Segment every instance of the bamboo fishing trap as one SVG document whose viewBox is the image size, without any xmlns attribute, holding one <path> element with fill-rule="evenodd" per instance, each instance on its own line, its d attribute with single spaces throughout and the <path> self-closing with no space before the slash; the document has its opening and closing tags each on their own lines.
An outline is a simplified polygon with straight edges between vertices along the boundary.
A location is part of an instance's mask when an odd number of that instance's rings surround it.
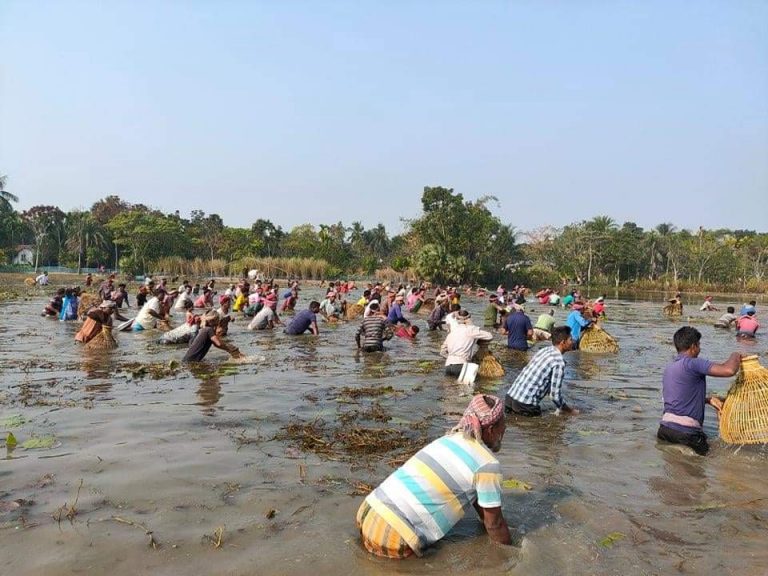
<svg viewBox="0 0 768 576">
<path fill-rule="evenodd" d="M 592 327 L 588 327 L 582 334 L 579 343 L 579 349 L 586 352 L 603 353 L 618 353 L 619 349 L 617 341 L 603 329 L 599 329 Z"/>
<path fill-rule="evenodd" d="M 117 347 L 117 343 L 112 333 L 112 326 L 102 325 L 101 330 L 99 333 L 86 343 L 85 348 L 87 350 L 110 350 Z"/>
<path fill-rule="evenodd" d="M 505 371 L 502 365 L 495 357 L 490 350 L 487 342 L 478 341 L 478 350 L 471 360 L 479 365 L 478 376 L 482 378 L 500 378 L 505 375 Z"/>
<path fill-rule="evenodd" d="M 768 369 L 760 365 L 757 354 L 742 358 L 740 370 L 728 393 L 721 412 L 719 421 L 720 435 L 724 441 L 734 444 L 749 444 L 768 443 Z"/>
<path fill-rule="evenodd" d="M 346 307 L 346 320 L 353 320 L 362 315 L 365 309 L 365 307 L 356 303 Z"/>
</svg>

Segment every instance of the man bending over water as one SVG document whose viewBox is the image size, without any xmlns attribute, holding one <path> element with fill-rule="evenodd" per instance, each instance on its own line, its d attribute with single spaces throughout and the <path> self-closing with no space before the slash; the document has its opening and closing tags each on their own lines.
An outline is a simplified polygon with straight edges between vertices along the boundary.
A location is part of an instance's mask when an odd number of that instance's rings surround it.
<svg viewBox="0 0 768 576">
<path fill-rule="evenodd" d="M 399 469 L 393 473 L 365 499 L 358 511 L 356 520 L 365 549 L 376 555 L 391 558 L 404 558 L 414 554 L 421 556 L 426 548 L 444 537 L 464 515 L 464 509 L 467 504 L 473 505 L 492 540 L 502 544 L 511 544 L 510 532 L 502 512 L 501 465 L 491 452 L 499 452 L 505 431 L 504 408 L 500 399 L 494 396 L 480 394 L 473 397 L 458 424 L 448 434 L 433 441 L 413 456 Z"/>
<path fill-rule="evenodd" d="M 679 329 L 674 335 L 673 340 L 678 356 L 666 367 L 663 377 L 663 391 L 664 412 L 657 434 L 658 439 L 668 442 L 690 446 L 697 454 L 704 455 L 709 451 L 707 436 L 702 430 L 706 404 L 710 404 L 719 412 L 722 407 L 722 400 L 716 397 L 706 397 L 706 376 L 727 377 L 735 375 L 739 368 L 741 355 L 734 351 L 726 361 L 718 364 L 699 357 L 701 333 L 693 327 L 686 326 Z"/>
</svg>

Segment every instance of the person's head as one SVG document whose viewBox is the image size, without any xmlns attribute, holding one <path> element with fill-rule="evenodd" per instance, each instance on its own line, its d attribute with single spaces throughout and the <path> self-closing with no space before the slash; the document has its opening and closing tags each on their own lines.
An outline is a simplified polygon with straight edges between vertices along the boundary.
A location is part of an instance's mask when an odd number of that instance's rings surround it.
<svg viewBox="0 0 768 576">
<path fill-rule="evenodd" d="M 490 302 L 492 303 L 496 303 L 498 300 L 498 296 L 495 294 L 491 294 L 489 297 Z"/>
<path fill-rule="evenodd" d="M 379 312 L 380 308 L 379 304 L 376 300 L 372 301 L 369 307 L 370 311 L 375 314 Z"/>
<path fill-rule="evenodd" d="M 550 308 L 549 312 L 547 313 L 551 316 L 554 316 L 555 312 L 555 310 L 554 308 Z"/>
<path fill-rule="evenodd" d="M 371 294 L 371 290 L 367 289 L 363 291 L 363 296 L 366 300 L 370 300 Z"/>
<path fill-rule="evenodd" d="M 700 349 L 701 334 L 697 329 L 690 326 L 684 326 L 676 331 L 673 337 L 673 343 L 678 353 L 687 353 L 694 357 L 698 356 Z"/>
<path fill-rule="evenodd" d="M 337 294 L 334 290 L 333 292 L 329 292 L 327 296 L 330 301 L 335 301 L 337 297 Z"/>
<path fill-rule="evenodd" d="M 756 307 L 757 302 L 755 301 L 757 300 L 751 300 L 749 303 L 750 306 L 755 307 Z"/>
<path fill-rule="evenodd" d="M 478 394 L 473 397 L 459 422 L 450 432 L 462 432 L 466 437 L 481 441 L 494 452 L 499 452 L 506 427 L 504 416 L 504 404 L 498 397 L 484 394 Z"/>
<path fill-rule="evenodd" d="M 572 349 L 573 346 L 571 330 L 569 326 L 557 326 L 552 329 L 551 336 L 552 344 L 563 352 Z"/>
<path fill-rule="evenodd" d="M 58 288 L 55 294 L 58 296 L 64 296 L 65 292 L 65 289 L 63 288 Z"/>
<path fill-rule="evenodd" d="M 226 295 L 222 295 L 219 299 L 221 308 L 225 310 L 229 308 L 231 301 L 230 297 Z"/>
<path fill-rule="evenodd" d="M 104 300 L 99 304 L 99 308 L 108 312 L 113 312 L 116 306 L 115 302 L 110 300 Z"/>
<path fill-rule="evenodd" d="M 193 302 L 190 300 L 184 300 L 182 304 L 182 306 L 185 311 L 191 310 L 195 307 L 194 306 Z"/>
<path fill-rule="evenodd" d="M 733 314 L 735 313 L 735 308 L 732 306 L 728 306 L 726 310 L 727 310 L 728 313 Z"/>
<path fill-rule="evenodd" d="M 749 316 L 753 316 L 756 314 L 756 310 L 752 307 L 751 307 L 747 310 L 746 314 Z"/>
<path fill-rule="evenodd" d="M 411 335 L 415 337 L 419 332 L 420 331 L 419 327 L 415 325 L 411 325 L 410 327 L 410 331 Z"/>
<path fill-rule="evenodd" d="M 120 283 L 119 282 L 118 287 L 121 291 L 125 291 L 126 289 L 126 284 L 124 283 Z"/>
<path fill-rule="evenodd" d="M 309 310 L 314 313 L 315 313 L 319 312 L 320 308 L 320 303 L 316 301 L 311 301 L 309 305 Z"/>
<path fill-rule="evenodd" d="M 395 298 L 395 300 L 398 304 L 402 304 L 404 302 L 404 298 L 402 295 L 398 294 L 397 294 Z"/>
<path fill-rule="evenodd" d="M 461 308 L 460 304 L 456 303 L 457 304 L 451 304 L 450 307 L 450 311 L 453 312 L 457 312 L 461 310 Z"/>
<path fill-rule="evenodd" d="M 469 311 L 465 309 L 461 309 L 456 312 L 455 316 L 457 321 L 461 324 L 467 324 L 471 323 L 471 315 Z"/>
</svg>

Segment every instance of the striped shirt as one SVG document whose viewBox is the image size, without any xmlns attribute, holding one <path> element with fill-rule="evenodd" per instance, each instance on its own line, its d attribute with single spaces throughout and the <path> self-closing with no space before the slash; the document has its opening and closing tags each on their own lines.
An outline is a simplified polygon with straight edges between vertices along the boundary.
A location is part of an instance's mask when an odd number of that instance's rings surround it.
<svg viewBox="0 0 768 576">
<path fill-rule="evenodd" d="M 421 555 L 425 547 L 438 541 L 464 516 L 464 509 L 475 502 L 482 508 L 496 508 L 501 506 L 501 468 L 499 462 L 485 445 L 460 433 L 454 433 L 437 439 L 422 449 L 391 475 L 366 498 L 366 502 L 406 541 L 416 554 Z"/>
<path fill-rule="evenodd" d="M 556 346 L 546 346 L 538 351 L 517 377 L 506 394 L 520 403 L 538 406 L 545 396 L 550 392 L 552 400 L 556 407 L 561 408 L 565 403 L 562 394 L 562 387 L 565 369 L 565 362 L 562 354 Z"/>
<path fill-rule="evenodd" d="M 390 340 L 393 334 L 387 323 L 386 319 L 380 316 L 369 316 L 364 318 L 355 336 L 356 341 L 360 342 L 360 336 L 363 335 L 362 347 L 375 346 L 381 346 L 384 339 Z"/>
</svg>

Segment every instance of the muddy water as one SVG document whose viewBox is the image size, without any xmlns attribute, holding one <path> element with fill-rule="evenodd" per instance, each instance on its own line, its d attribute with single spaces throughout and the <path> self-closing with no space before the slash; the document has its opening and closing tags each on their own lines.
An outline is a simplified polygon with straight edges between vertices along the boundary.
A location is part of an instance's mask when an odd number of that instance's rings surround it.
<svg viewBox="0 0 768 576">
<path fill-rule="evenodd" d="M 476 574 L 764 574 L 768 565 L 768 459 L 764 450 L 745 447 L 737 451 L 715 440 L 711 455 L 703 458 L 658 445 L 654 437 L 660 410 L 660 373 L 672 354 L 671 335 L 679 324 L 661 317 L 659 302 L 609 301 L 607 330 L 621 342 L 618 356 L 568 354 L 566 398 L 583 411 L 579 416 L 510 421 L 499 457 L 506 476 L 529 483 L 530 491 L 506 490 L 504 512 L 514 531 L 515 547 L 499 547 L 488 541 L 472 512 L 426 557 L 397 563 L 372 558 L 359 547 L 353 519 L 366 485 L 375 485 L 390 472 L 394 463 L 453 425 L 472 392 L 443 376 L 437 350 L 441 336 L 422 332 L 417 343 L 392 341 L 386 354 L 356 355 L 353 336 L 358 323 L 322 327 L 320 338 L 246 332 L 242 320 L 232 326 L 230 339 L 253 358 L 250 364 L 230 364 L 225 354 L 213 348 L 208 363 L 193 372 L 168 364 L 182 357 L 184 349 L 155 345 L 156 333 L 119 334 L 119 349 L 97 358 L 74 344 L 75 326 L 39 317 L 44 298 L 2 304 L 3 320 L 0 356 L 0 434 L 12 430 L 20 443 L 34 436 L 56 438 L 52 449 L 16 449 L 0 462 L 0 558 L 3 574 L 93 574 L 444 574 L 472 572 Z M 407 448 L 389 451 L 383 443 L 369 454 L 355 455 L 333 438 L 341 423 L 366 428 L 388 428 L 407 436 Z M 736 345 L 732 335 L 709 327 L 718 313 L 693 313 L 693 321 L 704 334 L 703 355 L 721 361 L 733 348 L 761 354 L 765 363 L 765 343 Z M 309 424 L 319 427 L 326 454 L 307 451 L 284 433 L 288 424 Z M 525 362 L 525 355 L 500 353 L 508 376 L 480 384 L 484 390 L 502 393 Z M 727 390 L 729 379 L 709 379 L 712 390 Z M 714 415 L 707 413 L 707 432 L 717 437 Z M 467 306 L 481 318 L 482 302 L 470 299 Z M 137 363 L 156 367 L 144 374 Z M 363 396 L 351 390 L 369 388 Z"/>
</svg>

